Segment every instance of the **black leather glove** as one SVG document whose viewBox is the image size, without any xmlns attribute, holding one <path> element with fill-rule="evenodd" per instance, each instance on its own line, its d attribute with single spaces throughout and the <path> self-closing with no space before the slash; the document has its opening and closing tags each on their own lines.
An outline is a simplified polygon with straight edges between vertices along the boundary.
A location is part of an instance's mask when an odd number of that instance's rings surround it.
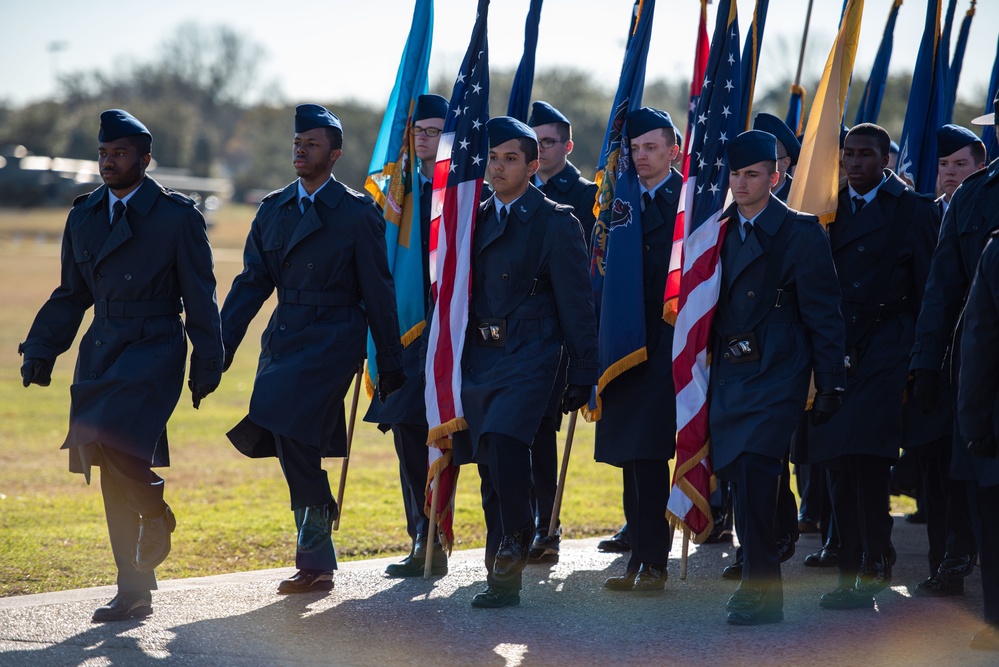
<svg viewBox="0 0 999 667">
<path fill-rule="evenodd" d="M 234 359 L 235 349 L 227 344 L 223 344 L 224 349 L 223 372 L 228 371 Z"/>
<path fill-rule="evenodd" d="M 591 395 L 592 385 L 567 384 L 561 400 L 561 409 L 564 414 L 569 414 L 587 405 Z"/>
<path fill-rule="evenodd" d="M 968 440 L 967 448 L 970 453 L 977 457 L 994 459 L 999 457 L 999 447 L 997 447 L 997 443 L 995 435 L 991 433 L 985 437 Z"/>
<path fill-rule="evenodd" d="M 827 422 L 842 406 L 842 390 L 836 389 L 828 389 L 818 388 L 814 397 L 811 410 L 811 418 L 813 426 L 818 426 Z"/>
<path fill-rule="evenodd" d="M 384 403 L 388 396 L 397 391 L 402 387 L 406 380 L 407 376 L 404 370 L 400 369 L 399 370 L 386 372 L 379 372 L 377 378 L 378 395 L 381 402 Z"/>
<path fill-rule="evenodd" d="M 939 371 L 927 369 L 918 369 L 913 372 L 912 389 L 912 395 L 913 399 L 921 410 L 923 414 L 927 414 L 933 410 L 939 400 L 940 386 Z"/>
<path fill-rule="evenodd" d="M 42 358 L 26 358 L 21 367 L 21 373 L 23 386 L 27 387 L 31 384 L 36 384 L 40 386 L 49 386 L 51 382 L 51 374 L 55 361 Z"/>
<path fill-rule="evenodd" d="M 217 389 L 219 383 L 201 383 L 197 382 L 192 379 L 189 379 L 188 385 L 192 395 L 192 402 L 194 409 L 199 409 L 202 400 Z"/>
</svg>

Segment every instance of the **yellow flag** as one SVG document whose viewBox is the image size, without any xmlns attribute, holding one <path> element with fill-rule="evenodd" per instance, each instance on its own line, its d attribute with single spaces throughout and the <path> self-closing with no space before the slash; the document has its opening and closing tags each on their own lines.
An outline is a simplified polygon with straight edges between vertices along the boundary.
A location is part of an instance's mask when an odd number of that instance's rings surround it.
<svg viewBox="0 0 999 667">
<path fill-rule="evenodd" d="M 835 219 L 839 189 L 839 139 L 843 114 L 860 34 L 864 0 L 849 0 L 843 16 L 838 34 L 829 56 L 807 121 L 801 153 L 795 172 L 787 203 L 790 208 L 817 215 L 825 226 Z"/>
</svg>

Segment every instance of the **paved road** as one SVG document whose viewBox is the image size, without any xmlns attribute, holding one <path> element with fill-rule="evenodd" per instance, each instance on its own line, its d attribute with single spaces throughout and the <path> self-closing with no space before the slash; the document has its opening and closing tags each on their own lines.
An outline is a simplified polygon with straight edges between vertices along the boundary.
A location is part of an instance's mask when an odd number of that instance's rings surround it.
<svg viewBox="0 0 999 667">
<path fill-rule="evenodd" d="M 665 594 L 614 593 L 601 588 L 603 579 L 624 569 L 625 558 L 596 552 L 596 539 L 565 541 L 560 564 L 528 568 L 521 606 L 496 610 L 473 609 L 468 602 L 484 585 L 482 549 L 454 552 L 449 575 L 428 581 L 388 579 L 381 574 L 390 558 L 344 563 L 331 594 L 276 596 L 276 583 L 294 570 L 280 569 L 163 582 L 154 596 L 154 614 L 144 621 L 97 625 L 90 622 L 92 610 L 112 597 L 115 589 L 106 587 L 0 599 L 0 665 L 16 667 L 63 665 L 226 665 L 254 667 L 277 665 L 423 665 L 724 665 L 858 665 L 884 667 L 899 665 L 997 665 L 999 654 L 970 650 L 969 639 L 982 627 L 980 578 L 977 572 L 967 579 L 966 596 L 940 600 L 911 597 L 911 587 L 925 576 L 925 530 L 896 518 L 894 541 L 899 554 L 894 587 L 879 596 L 876 610 L 828 611 L 817 607 L 818 596 L 835 586 L 834 573 L 802 567 L 803 556 L 819 547 L 816 536 L 802 536 L 795 556 L 785 567 L 785 623 L 753 628 L 727 626 L 723 606 L 736 585 L 718 577 L 735 552 L 729 545 L 708 545 L 692 550 L 687 580 L 679 580 L 679 544 L 675 545 Z"/>
</svg>

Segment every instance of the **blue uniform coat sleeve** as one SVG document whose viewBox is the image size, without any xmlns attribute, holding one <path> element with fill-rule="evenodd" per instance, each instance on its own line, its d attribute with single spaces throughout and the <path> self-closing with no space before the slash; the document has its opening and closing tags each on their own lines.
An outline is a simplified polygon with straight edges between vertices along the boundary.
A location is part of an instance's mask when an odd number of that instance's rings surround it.
<svg viewBox="0 0 999 667">
<path fill-rule="evenodd" d="M 61 274 L 60 283 L 40 310 L 24 342 L 19 347 L 25 358 L 40 358 L 52 360 L 70 348 L 82 322 L 86 311 L 94 304 L 94 297 L 82 275 L 75 259 L 73 239 L 68 222 L 63 233 L 61 252 Z"/>
<path fill-rule="evenodd" d="M 588 272 L 588 257 L 580 222 L 565 209 L 556 209 L 549 222 L 549 232 L 554 238 L 550 246 L 553 250 L 549 259 L 549 268 L 560 326 L 568 356 L 567 384 L 594 385 L 598 378 L 597 339 L 592 290 Z"/>
<path fill-rule="evenodd" d="M 800 315 L 811 339 L 814 378 L 816 387 L 829 389 L 845 386 L 844 350 L 845 326 L 839 305 L 841 300 L 839 285 L 827 235 L 816 219 L 809 216 L 787 222 L 799 226 L 798 247 L 789 249 L 789 255 L 795 257 L 794 280 L 796 284 Z"/>
<path fill-rule="evenodd" d="M 356 259 L 359 269 L 357 273 L 360 290 L 376 351 L 376 361 L 378 369 L 383 372 L 402 370 L 402 346 L 400 337 L 394 283 L 388 264 L 385 237 L 385 222 L 373 203 L 364 207 L 362 216 L 357 220 Z"/>
<path fill-rule="evenodd" d="M 251 321 L 274 290 L 275 286 L 264 260 L 261 226 L 262 203 L 253 221 L 244 247 L 243 260 L 244 267 L 241 273 L 235 278 L 225 301 L 223 309 L 223 342 L 234 351 L 239 346 Z"/>
<path fill-rule="evenodd" d="M 991 432 L 997 432 L 996 423 L 999 394 L 999 243 L 994 235 L 982 255 L 968 298 L 961 341 L 960 354 L 961 367 L 958 394 L 958 410 L 959 432 L 967 440 L 984 437 Z"/>
<path fill-rule="evenodd" d="M 177 276 L 185 311 L 185 328 L 193 347 L 190 359 L 189 377 L 196 382 L 207 384 L 216 384 L 221 380 L 223 360 L 220 313 L 217 299 L 213 257 L 204 217 L 192 206 L 182 224 L 179 237 L 177 261 Z"/>
</svg>

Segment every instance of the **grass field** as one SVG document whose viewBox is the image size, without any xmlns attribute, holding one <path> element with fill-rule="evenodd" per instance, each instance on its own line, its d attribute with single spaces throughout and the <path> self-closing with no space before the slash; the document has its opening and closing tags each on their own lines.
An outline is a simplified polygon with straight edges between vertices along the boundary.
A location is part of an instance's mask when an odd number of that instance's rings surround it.
<svg viewBox="0 0 999 667">
<path fill-rule="evenodd" d="M 94 489 L 86 487 L 83 477 L 67 472 L 67 453 L 60 450 L 68 422 L 68 391 L 75 359 L 75 347 L 57 361 L 51 387 L 21 387 L 17 344 L 22 341 L 38 308 L 59 281 L 59 241 L 65 210 L 0 210 L 0 518 L 0 596 L 5 596 L 110 584 L 115 576 L 95 471 Z M 167 499 L 179 519 L 172 556 L 156 571 L 166 579 L 294 565 L 295 536 L 287 489 L 276 459 L 250 460 L 236 452 L 223 434 L 244 416 L 253 381 L 259 336 L 271 308 L 269 303 L 253 325 L 220 388 L 194 412 L 186 391 L 168 427 L 173 465 L 164 471 Z M 333 536 L 342 560 L 403 553 L 409 549 L 398 479 L 398 465 L 391 439 L 360 419 L 368 405 L 362 390 L 340 530 Z M 613 533 L 622 521 L 619 470 L 593 462 L 593 425 L 578 422 L 562 513 L 565 536 L 574 537 Z M 211 230 L 221 302 L 240 265 L 240 251 L 254 211 L 245 206 L 229 206 L 220 211 Z M 459 481 L 455 527 L 457 548 L 482 546 L 485 536 L 475 468 L 466 466 Z M 342 462 L 326 461 L 335 490 Z"/>
</svg>

